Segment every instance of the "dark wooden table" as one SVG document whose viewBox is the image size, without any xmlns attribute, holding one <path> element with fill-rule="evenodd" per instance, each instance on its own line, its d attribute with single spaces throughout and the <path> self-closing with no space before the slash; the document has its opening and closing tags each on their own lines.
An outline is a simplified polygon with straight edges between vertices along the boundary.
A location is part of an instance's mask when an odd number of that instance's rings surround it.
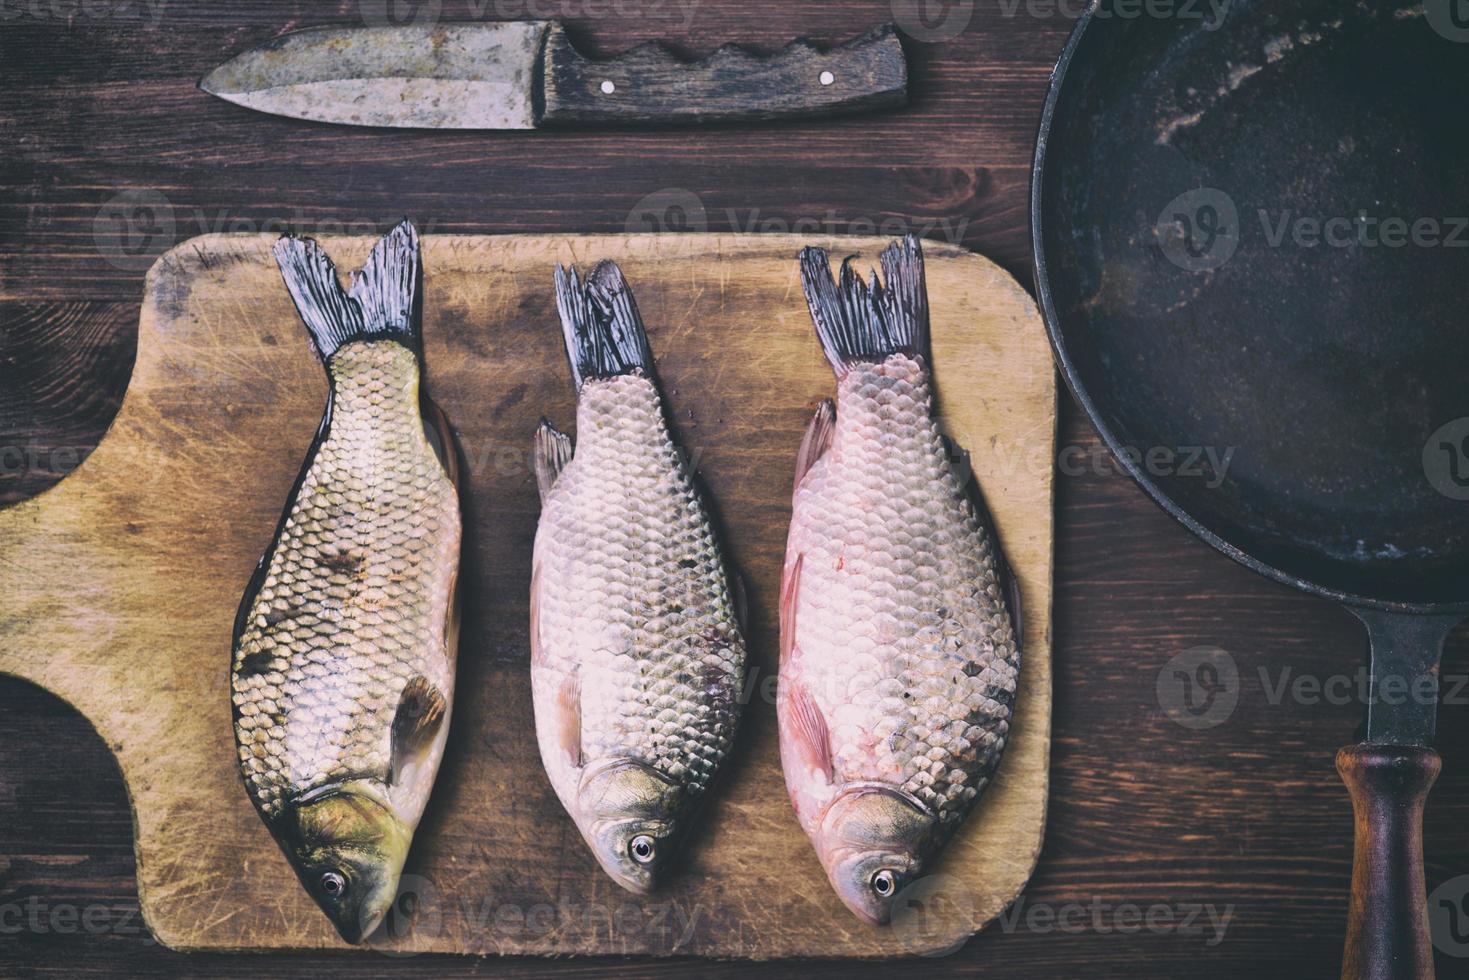
<svg viewBox="0 0 1469 980">
<path fill-rule="evenodd" d="M 272 0 L 0 0 L 0 500 L 15 501 L 42 491 L 74 469 L 103 435 L 129 378 L 144 270 L 164 248 L 212 231 L 379 232 L 406 213 L 426 232 L 487 233 L 679 229 L 918 233 L 987 253 L 1029 283 L 1026 193 L 1032 139 L 1049 72 L 1073 20 L 1048 0 L 928 3 L 846 0 L 800 5 L 780 0 L 376 0 L 312 4 Z M 1063 398 L 1058 483 L 1053 784 L 1045 849 L 1033 882 L 1012 914 L 949 957 L 912 964 L 922 975 L 1196 977 L 1335 975 L 1341 946 L 1349 875 L 1351 814 L 1331 759 L 1359 722 L 1365 639 L 1347 612 L 1255 577 L 1191 538 L 1122 477 L 1072 403 Z M 802 33 L 832 43 L 897 14 L 910 30 L 915 104 L 901 115 L 752 130 L 575 134 L 457 134 L 361 132 L 261 117 L 202 95 L 194 81 L 224 57 L 294 26 L 434 14 L 449 20 L 560 16 L 593 51 L 608 55 L 647 38 L 664 38 L 694 54 L 735 38 L 771 49 Z M 108 750 L 85 721 L 49 694 L 0 678 L 0 975 L 68 976 L 550 975 L 744 975 L 747 965 L 649 961 L 392 959 L 381 956 L 185 957 L 152 944 L 138 916 L 127 795 Z M 1469 724 L 1466 643 L 1450 642 L 1439 742 L 1445 764 L 1427 816 L 1428 883 L 1451 899 L 1469 892 Z M 1222 648 L 1238 671 L 1200 728 L 1169 717 L 1176 657 L 1198 647 Z M 771 975 L 850 976 L 879 968 L 809 964 L 760 968 Z M 1440 955 L 1440 977 L 1461 975 L 1467 961 Z M 1451 931 L 1441 944 L 1469 954 Z"/>
</svg>

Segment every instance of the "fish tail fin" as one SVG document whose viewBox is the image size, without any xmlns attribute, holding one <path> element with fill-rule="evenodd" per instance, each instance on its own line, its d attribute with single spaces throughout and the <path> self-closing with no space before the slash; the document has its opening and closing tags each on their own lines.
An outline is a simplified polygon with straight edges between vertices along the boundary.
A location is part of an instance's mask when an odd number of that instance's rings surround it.
<svg viewBox="0 0 1469 980">
<path fill-rule="evenodd" d="M 639 374 L 652 377 L 653 361 L 643 324 L 631 291 L 621 271 L 613 261 L 603 260 L 582 282 L 575 268 L 565 269 L 558 265 L 555 271 L 557 302 L 575 387 L 580 390 L 586 381 L 628 374 Z"/>
<path fill-rule="evenodd" d="M 363 269 L 354 275 L 349 289 L 343 289 L 333 262 L 317 242 L 308 238 L 283 237 L 272 248 L 287 287 L 311 337 L 312 343 L 324 363 L 343 345 L 354 340 L 393 339 L 416 351 L 421 350 L 421 265 L 419 236 L 412 223 L 405 220 L 376 245 Z"/>
<path fill-rule="evenodd" d="M 927 353 L 929 321 L 922 247 L 918 236 L 910 235 L 889 245 L 880 255 L 884 281 L 880 283 L 875 272 L 867 283 L 856 273 L 850 257 L 843 262 L 838 280 L 832 278 L 827 251 L 809 246 L 800 253 L 801 281 L 822 348 L 838 377 L 844 376 L 854 362 L 879 362 L 895 352 L 920 357 Z"/>
</svg>

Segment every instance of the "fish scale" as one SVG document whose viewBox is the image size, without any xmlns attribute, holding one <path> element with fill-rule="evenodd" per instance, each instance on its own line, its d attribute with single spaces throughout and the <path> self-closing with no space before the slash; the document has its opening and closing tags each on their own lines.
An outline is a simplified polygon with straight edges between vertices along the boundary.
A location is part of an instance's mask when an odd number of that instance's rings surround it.
<svg viewBox="0 0 1469 980">
<path fill-rule="evenodd" d="M 333 357 L 333 406 L 329 430 L 304 476 L 236 646 L 232 684 L 240 762 L 250 792 L 266 816 L 276 816 L 283 800 L 326 783 L 355 778 L 388 779 L 392 722 L 405 685 L 420 675 L 445 692 L 453 688 L 453 652 L 445 648 L 444 637 L 459 546 L 458 495 L 424 434 L 417 407 L 419 370 L 415 354 L 392 342 L 358 342 L 344 346 Z"/>
</svg>

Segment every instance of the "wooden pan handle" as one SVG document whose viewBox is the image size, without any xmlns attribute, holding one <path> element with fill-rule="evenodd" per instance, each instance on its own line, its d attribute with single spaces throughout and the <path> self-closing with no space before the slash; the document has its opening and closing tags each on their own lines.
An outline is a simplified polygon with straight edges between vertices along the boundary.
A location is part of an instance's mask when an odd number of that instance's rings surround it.
<svg viewBox="0 0 1469 980">
<path fill-rule="evenodd" d="M 1426 889 L 1423 862 L 1422 825 L 1426 798 L 1441 769 L 1441 758 L 1431 747 L 1358 744 L 1339 750 L 1336 766 L 1352 797 L 1355 820 L 1355 844 L 1352 889 L 1342 971 L 1343 980 L 1433 980 L 1434 973 L 1428 923 Z"/>
</svg>

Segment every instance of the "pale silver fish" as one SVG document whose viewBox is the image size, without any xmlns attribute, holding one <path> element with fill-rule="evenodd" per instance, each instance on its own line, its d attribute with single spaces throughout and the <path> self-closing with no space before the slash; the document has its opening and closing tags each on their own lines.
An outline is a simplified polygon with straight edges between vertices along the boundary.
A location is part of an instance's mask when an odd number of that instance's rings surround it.
<svg viewBox="0 0 1469 980">
<path fill-rule="evenodd" d="M 669 434 L 643 325 L 618 266 L 605 261 L 581 284 L 575 271 L 556 270 L 558 302 L 578 400 L 575 455 L 569 439 L 544 422 L 536 435 L 535 458 L 543 506 L 535 541 L 531 604 L 531 672 L 536 726 L 543 763 L 556 793 L 604 870 L 624 888 L 643 895 L 655 887 L 731 746 L 739 716 L 746 652 L 720 549 L 683 456 Z"/>
<path fill-rule="evenodd" d="M 314 241 L 284 238 L 274 248 L 283 276 L 329 377 L 330 391 L 324 418 L 272 543 L 247 590 L 236 621 L 231 685 L 239 763 L 249 796 L 311 894 L 347 941 L 357 943 L 377 929 L 396 898 L 400 874 L 442 758 L 453 694 L 458 624 L 456 594 L 461 528 L 452 436 L 444 418 L 421 391 L 419 240 L 406 222 L 379 244 L 349 291 L 343 290 L 331 261 Z"/>
<path fill-rule="evenodd" d="M 777 708 L 783 769 L 796 812 L 840 898 L 858 917 L 874 925 L 889 922 L 895 896 L 925 873 L 981 794 L 998 766 L 1009 734 L 1020 659 L 1019 599 L 987 514 L 932 416 L 933 400 L 928 362 L 928 311 L 921 244 L 913 236 L 881 253 L 885 286 L 873 275 L 870 287 L 844 262 L 839 283 L 833 281 L 826 252 L 810 247 L 801 254 L 802 280 L 819 339 L 837 377 L 837 400 L 820 406 L 800 447 L 781 598 L 781 653 Z"/>
</svg>

